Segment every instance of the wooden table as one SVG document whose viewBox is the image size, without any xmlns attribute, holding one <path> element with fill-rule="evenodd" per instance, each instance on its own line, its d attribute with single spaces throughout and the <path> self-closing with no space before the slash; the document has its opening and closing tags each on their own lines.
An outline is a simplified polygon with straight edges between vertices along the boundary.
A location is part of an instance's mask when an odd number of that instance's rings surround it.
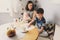
<svg viewBox="0 0 60 40">
<path fill-rule="evenodd" d="M 16 38 L 16 37 L 12 39 L 8 38 L 4 32 L 6 31 L 3 31 L 7 29 L 5 29 L 8 25 L 9 27 L 8 22 L 7 24 L 1 25 L 0 28 L 0 33 L 1 37 L 0 35 L 0 40 L 36 40 L 38 36 L 39 32 L 38 34 L 38 29 L 36 27 L 31 30 L 30 30 L 26 33 L 21 35 L 20 33 L 18 33 L 17 32 L 18 37 Z M 14 24 L 18 26 L 23 25 L 27 23 L 22 22 L 17 22 L 19 23 L 16 23 Z M 24 35 L 23 38 L 19 39 L 17 39 L 17 38 L 21 36 Z M 31 27 L 34 27 L 32 24 Z M 11 23 L 9 23 L 9 24 L 10 24 Z M 19 32 L 19 29 L 18 31 Z"/>
<path fill-rule="evenodd" d="M 34 29 L 30 30 L 28 31 L 30 32 L 27 32 L 23 39 L 20 40 L 36 40 L 38 36 L 39 33 L 38 30 L 35 26 L 31 25 L 31 27 L 35 27 Z M 22 23 L 17 23 L 18 26 L 19 24 L 22 25 L 23 23 L 23 25 L 27 23 L 24 22 L 20 22 Z"/>
<path fill-rule="evenodd" d="M 26 34 L 24 38 L 21 40 L 36 40 L 38 36 L 38 30 L 35 28 L 31 30 L 27 33 Z"/>
</svg>

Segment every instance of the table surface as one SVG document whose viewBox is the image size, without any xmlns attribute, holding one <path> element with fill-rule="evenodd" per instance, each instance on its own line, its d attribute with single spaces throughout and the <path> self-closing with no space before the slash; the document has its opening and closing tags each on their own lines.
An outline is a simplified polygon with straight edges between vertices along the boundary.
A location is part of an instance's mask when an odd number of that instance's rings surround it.
<svg viewBox="0 0 60 40">
<path fill-rule="evenodd" d="M 3 25 L 0 25 L 0 40 L 36 40 L 38 36 L 39 32 L 38 34 L 38 29 L 34 26 L 32 25 L 30 26 L 35 28 L 31 28 L 27 33 L 22 33 L 21 31 L 22 27 L 21 29 L 20 26 L 23 26 L 27 23 L 21 22 L 17 22 L 19 23 L 14 23 L 12 24 L 16 25 L 16 35 L 18 35 L 12 38 L 10 38 L 6 35 L 7 27 L 10 27 L 12 23 L 8 23 Z"/>
</svg>

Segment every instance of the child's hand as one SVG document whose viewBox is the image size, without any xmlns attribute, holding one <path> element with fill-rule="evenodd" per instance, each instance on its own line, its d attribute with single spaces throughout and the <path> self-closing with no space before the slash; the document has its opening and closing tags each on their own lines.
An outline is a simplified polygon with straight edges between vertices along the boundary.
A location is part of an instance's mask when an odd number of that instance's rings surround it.
<svg viewBox="0 0 60 40">
<path fill-rule="evenodd" d="M 29 22 L 27 26 L 30 27 L 30 26 Z"/>
</svg>

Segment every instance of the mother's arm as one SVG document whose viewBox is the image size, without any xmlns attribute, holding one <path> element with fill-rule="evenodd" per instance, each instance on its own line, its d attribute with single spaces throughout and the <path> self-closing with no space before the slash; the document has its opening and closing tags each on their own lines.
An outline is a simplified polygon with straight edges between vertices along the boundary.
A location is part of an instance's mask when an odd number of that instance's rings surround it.
<svg viewBox="0 0 60 40">
<path fill-rule="evenodd" d="M 32 20 L 36 18 L 36 11 L 34 11 Z"/>
<path fill-rule="evenodd" d="M 29 17 L 27 12 L 24 12 L 23 16 L 23 20 L 27 21 L 30 20 L 30 17 Z"/>
<path fill-rule="evenodd" d="M 34 11 L 33 16 L 33 17 L 29 23 L 28 26 L 29 26 L 35 21 L 36 17 L 36 11 Z"/>
</svg>

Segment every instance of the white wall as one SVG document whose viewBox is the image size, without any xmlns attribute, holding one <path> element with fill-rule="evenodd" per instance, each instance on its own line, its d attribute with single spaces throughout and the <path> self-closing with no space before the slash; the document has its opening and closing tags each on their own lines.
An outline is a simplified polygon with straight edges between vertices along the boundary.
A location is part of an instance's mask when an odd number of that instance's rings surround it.
<svg viewBox="0 0 60 40">
<path fill-rule="evenodd" d="M 3 24 L 8 23 L 13 21 L 13 19 L 10 15 L 9 13 L 0 13 L 0 25 Z"/>
<path fill-rule="evenodd" d="M 12 10 L 13 6 L 12 5 L 13 1 L 11 0 L 0 0 L 0 24 L 9 23 L 7 22 L 12 22 L 13 21 L 13 17 L 12 17 L 9 15 L 13 13 Z"/>
<path fill-rule="evenodd" d="M 0 0 L 0 12 L 10 12 L 11 8 L 11 0 Z"/>
</svg>

